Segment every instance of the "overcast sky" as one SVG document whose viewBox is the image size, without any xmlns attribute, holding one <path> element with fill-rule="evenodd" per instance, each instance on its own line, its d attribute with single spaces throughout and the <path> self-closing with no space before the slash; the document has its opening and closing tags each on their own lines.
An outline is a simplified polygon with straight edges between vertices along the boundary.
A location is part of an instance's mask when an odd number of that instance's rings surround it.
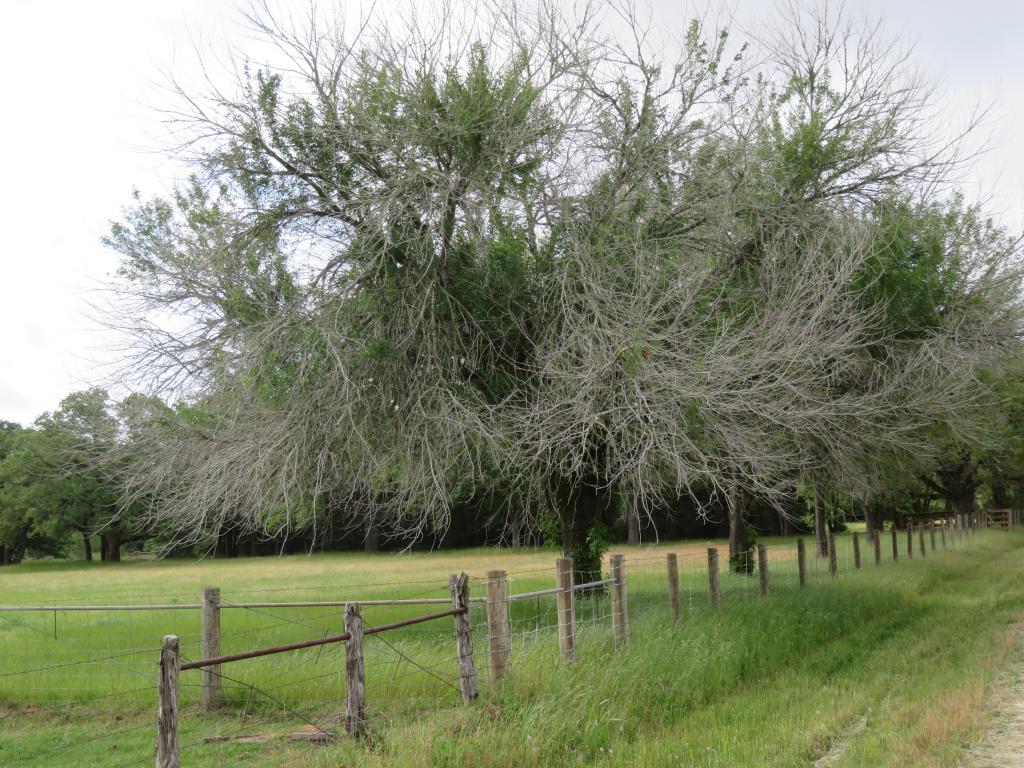
<svg viewBox="0 0 1024 768">
<path fill-rule="evenodd" d="M 98 242 L 136 187 L 146 194 L 165 190 L 180 170 L 154 151 L 161 129 L 152 108 L 159 105 L 159 90 L 152 87 L 168 71 L 186 75 L 193 70 L 193 41 L 203 48 L 245 43 L 236 0 L 3 0 L 0 4 L 0 68 L 5 74 L 0 130 L 5 176 L 0 187 L 0 418 L 28 424 L 44 411 L 53 410 L 68 392 L 110 379 L 111 341 L 92 318 L 91 306 L 116 265 L 116 257 Z M 1012 0 L 846 0 L 846 10 L 886 18 L 889 33 L 914 42 L 919 67 L 940 84 L 950 122 L 962 121 L 977 101 L 997 103 L 990 123 L 991 149 L 974 168 L 969 196 L 988 196 L 1003 222 L 1018 230 L 1024 219 L 1024 3 Z M 773 0 L 732 0 L 737 28 L 752 28 L 773 9 Z M 688 5 L 672 0 L 653 0 L 658 23 L 686 22 Z"/>
</svg>

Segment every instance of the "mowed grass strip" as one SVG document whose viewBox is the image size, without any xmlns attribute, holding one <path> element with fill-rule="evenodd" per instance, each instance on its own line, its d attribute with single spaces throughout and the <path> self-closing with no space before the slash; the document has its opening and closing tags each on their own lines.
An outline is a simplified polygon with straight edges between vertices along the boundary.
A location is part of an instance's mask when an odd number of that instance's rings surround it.
<svg viewBox="0 0 1024 768">
<path fill-rule="evenodd" d="M 1024 534 L 993 532 L 979 535 L 944 554 L 877 568 L 869 561 L 860 573 L 845 572 L 834 583 L 826 576 L 801 591 L 785 568 L 773 573 L 772 595 L 761 599 L 752 588 L 726 590 L 720 612 L 701 606 L 672 627 L 666 602 L 657 601 L 659 562 L 632 571 L 641 598 L 632 605 L 632 642 L 628 650 L 613 651 L 608 627 L 593 625 L 583 633 L 578 663 L 569 669 L 559 663 L 553 637 L 515 644 L 513 677 L 495 691 L 487 685 L 481 703 L 464 709 L 449 686 L 425 675 L 412 680 L 402 664 L 367 669 L 372 735 L 366 743 L 313 747 L 282 738 L 305 724 L 302 717 L 271 701 L 236 699 L 218 716 L 200 715 L 190 703 L 183 716 L 183 765 L 408 765 L 412 766 L 621 765 L 765 766 L 830 765 L 957 765 L 963 748 L 984 727 L 987 688 L 1001 667 L 1016 658 L 1016 624 L 1024 612 Z M 152 760 L 152 702 L 147 706 L 96 709 L 8 706 L 0 723 L 0 763 L 16 765 L 113 765 Z M 471 552 L 405 556 L 425 560 L 421 575 L 501 567 L 500 553 Z M 451 666 L 450 625 L 423 639 L 419 660 Z M 318 723 L 336 726 L 345 682 L 334 675 L 335 700 L 313 707 Z M 288 560 L 239 562 L 234 569 L 261 568 L 265 574 L 303 567 Z M 338 560 L 362 561 L 380 582 L 388 558 L 345 555 Z M 203 737 L 262 733 L 265 743 L 203 742 Z M 63 749 L 95 733 L 98 719 L 108 731 L 133 730 Z M 483 632 L 478 633 L 477 664 L 487 665 Z M 543 570 L 552 562 L 551 552 L 529 554 Z M 222 587 L 230 568 L 210 563 Z M 700 602 L 697 568 L 690 603 Z M 79 577 L 79 588 L 87 591 L 88 573 Z M 327 659 L 337 673 L 341 656 Z M 145 566 L 124 566 L 128 574 Z M 542 570 L 537 582 L 550 580 Z"/>
</svg>

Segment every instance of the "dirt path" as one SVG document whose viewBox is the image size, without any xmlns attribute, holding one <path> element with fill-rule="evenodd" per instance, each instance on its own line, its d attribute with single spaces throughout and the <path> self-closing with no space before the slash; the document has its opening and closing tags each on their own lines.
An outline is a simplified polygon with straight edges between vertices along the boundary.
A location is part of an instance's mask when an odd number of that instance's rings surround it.
<svg viewBox="0 0 1024 768">
<path fill-rule="evenodd" d="M 1024 664 L 1017 664 L 1007 675 L 1006 686 L 993 703 L 997 713 L 986 736 L 977 744 L 969 750 L 965 765 L 969 768 L 1024 768 Z M 1024 637 L 1018 634 L 1018 643 L 1024 642 Z"/>
</svg>

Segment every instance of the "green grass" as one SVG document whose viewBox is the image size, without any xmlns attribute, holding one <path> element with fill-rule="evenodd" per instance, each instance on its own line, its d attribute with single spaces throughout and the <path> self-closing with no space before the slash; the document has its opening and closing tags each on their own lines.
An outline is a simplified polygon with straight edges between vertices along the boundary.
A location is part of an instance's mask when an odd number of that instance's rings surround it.
<svg viewBox="0 0 1024 768">
<path fill-rule="evenodd" d="M 605 597 L 578 602 L 581 635 L 576 665 L 559 663 L 550 597 L 514 604 L 513 676 L 495 689 L 486 678 L 486 633 L 480 609 L 474 619 L 476 655 L 483 679 L 481 702 L 464 708 L 452 686 L 455 670 L 450 620 L 367 639 L 367 689 L 371 736 L 366 742 L 314 747 L 280 737 L 312 720 L 333 729 L 344 704 L 344 656 L 340 646 L 239 663 L 223 670 L 241 682 L 227 685 L 228 706 L 215 716 L 198 712 L 194 673 L 183 673 L 182 765 L 374 765 L 447 766 L 591 765 L 806 766 L 833 749 L 834 766 L 960 765 L 961 751 L 984 727 L 986 691 L 1001 669 L 1016 657 L 1015 626 L 1024 614 L 1024 534 L 991 532 L 926 557 L 907 562 L 905 539 L 900 539 L 900 562 L 893 565 L 888 537 L 883 540 L 883 567 L 875 568 L 871 547 L 862 546 L 863 570 L 853 573 L 849 537 L 840 537 L 840 577 L 829 579 L 825 564 L 810 558 L 811 585 L 798 589 L 792 540 L 770 541 L 772 594 L 760 598 L 755 577 L 724 574 L 722 608 L 707 607 L 704 544 L 664 544 L 657 549 L 616 548 L 627 553 L 632 642 L 626 650 L 613 650 Z M 186 611 L 58 615 L 57 640 L 53 639 L 53 613 L 0 615 L 0 765 L 106 766 L 152 763 L 155 649 L 164 633 L 181 635 L 187 657 L 197 652 L 198 614 Z M 491 568 L 506 568 L 515 593 L 552 585 L 553 552 L 472 551 L 376 556 L 349 554 L 236 561 L 136 563 L 118 565 L 32 564 L 0 571 L 2 603 L 195 602 L 203 584 L 218 583 L 228 601 L 443 595 L 446 573 L 463 570 L 478 578 Z M 340 608 L 224 612 L 224 651 L 229 652 L 340 631 Z M 669 615 L 664 572 L 664 552 L 679 552 L 685 615 L 674 626 Z M 366 608 L 367 624 L 420 613 L 424 608 Z M 18 672 L 133 650 L 139 655 L 29 674 Z M 244 733 L 276 735 L 266 743 L 204 742 L 202 738 Z"/>
</svg>

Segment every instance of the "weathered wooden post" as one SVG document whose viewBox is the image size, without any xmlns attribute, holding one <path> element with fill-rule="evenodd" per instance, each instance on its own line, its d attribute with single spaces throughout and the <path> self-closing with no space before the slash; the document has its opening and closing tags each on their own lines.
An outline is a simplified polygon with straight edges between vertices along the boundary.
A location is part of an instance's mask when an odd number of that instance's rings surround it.
<svg viewBox="0 0 1024 768">
<path fill-rule="evenodd" d="M 928 525 L 930 541 L 931 549 L 933 554 L 936 550 L 936 534 L 935 525 L 934 521 L 930 521 Z"/>
<path fill-rule="evenodd" d="M 859 537 L 858 532 L 853 532 L 852 537 L 855 570 L 859 570 L 861 567 L 861 555 Z"/>
<path fill-rule="evenodd" d="M 947 524 L 948 520 L 944 520 L 943 524 L 940 528 L 940 534 L 941 542 L 943 550 L 947 550 L 947 540 L 946 533 Z"/>
<path fill-rule="evenodd" d="M 893 561 L 898 561 L 899 554 L 898 539 L 898 533 L 895 521 L 891 530 L 892 548 L 892 557 Z"/>
<path fill-rule="evenodd" d="M 453 608 L 462 612 L 454 617 L 457 654 L 459 667 L 460 687 L 464 703 L 468 703 L 478 696 L 477 674 L 473 652 L 471 619 L 469 613 L 469 577 L 463 572 L 457 576 L 453 574 L 448 576 Z"/>
<path fill-rule="evenodd" d="M 557 594 L 558 630 L 559 644 L 563 661 L 572 663 L 575 659 L 575 623 L 573 569 L 573 562 L 571 558 L 558 558 L 556 562 L 556 585 L 560 590 Z"/>
<path fill-rule="evenodd" d="M 205 659 L 221 656 L 220 587 L 206 587 L 203 593 L 202 624 L 202 652 Z M 204 709 L 211 709 L 219 705 L 222 699 L 220 665 L 201 668 L 201 701 Z"/>
<path fill-rule="evenodd" d="M 718 550 L 715 548 L 709 548 L 707 553 L 708 559 L 708 579 L 709 599 L 712 606 L 717 608 L 720 604 L 719 583 L 719 565 Z"/>
<path fill-rule="evenodd" d="M 918 525 L 919 552 L 922 558 L 926 558 L 925 530 L 925 527 L 923 523 Z"/>
<path fill-rule="evenodd" d="M 611 588 L 611 604 L 613 637 L 616 645 L 626 645 L 629 641 L 629 630 L 627 596 L 626 568 L 623 554 L 613 554 L 610 559 L 611 577 L 612 581 Z"/>
<path fill-rule="evenodd" d="M 798 578 L 800 587 L 806 586 L 806 553 L 805 542 L 803 538 L 799 538 L 797 541 Z"/>
<path fill-rule="evenodd" d="M 678 563 L 676 553 L 668 553 L 666 559 L 669 590 L 669 597 L 670 605 L 674 621 L 678 621 L 680 614 L 680 605 L 679 586 Z"/>
<path fill-rule="evenodd" d="M 913 559 L 913 525 L 908 520 L 907 525 L 907 553 L 908 559 Z"/>
<path fill-rule="evenodd" d="M 356 603 L 348 603 L 345 609 L 344 628 L 349 637 L 346 643 L 346 672 L 347 688 L 346 711 L 346 731 L 353 737 L 362 736 L 365 728 L 365 692 L 363 646 L 363 624 L 360 605 Z"/>
<path fill-rule="evenodd" d="M 766 546 L 758 543 L 757 549 L 759 577 L 761 594 L 765 596 L 769 594 L 769 582 L 768 555 Z"/>
<path fill-rule="evenodd" d="M 873 544 L 874 558 L 876 566 L 881 566 L 881 530 L 876 529 L 873 539 Z"/>
<path fill-rule="evenodd" d="M 833 535 L 828 538 L 829 554 L 829 569 L 831 577 L 836 577 L 837 573 L 837 558 L 835 536 Z"/>
<path fill-rule="evenodd" d="M 486 607 L 488 631 L 490 668 L 492 681 L 496 683 L 506 676 L 510 668 L 511 660 L 511 644 L 509 610 L 507 599 L 507 573 L 502 570 L 492 570 L 487 573 L 486 598 Z"/>
<path fill-rule="evenodd" d="M 180 670 L 179 637 L 168 634 L 163 639 L 159 663 L 158 684 L 157 741 L 156 768 L 180 768 L 180 756 L 178 736 L 178 686 Z"/>
</svg>

